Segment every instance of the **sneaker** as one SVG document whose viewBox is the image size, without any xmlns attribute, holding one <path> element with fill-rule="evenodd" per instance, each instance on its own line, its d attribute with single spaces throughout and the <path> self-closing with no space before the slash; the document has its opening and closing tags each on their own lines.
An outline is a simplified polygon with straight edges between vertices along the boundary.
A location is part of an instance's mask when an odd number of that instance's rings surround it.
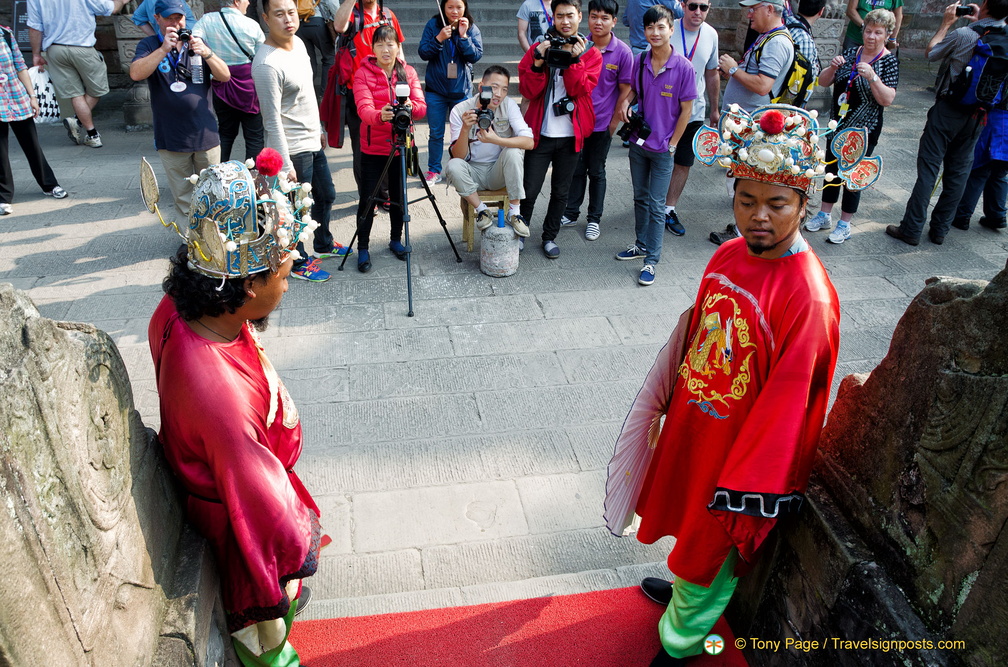
<svg viewBox="0 0 1008 667">
<path fill-rule="evenodd" d="M 314 259 L 301 266 L 293 269 L 290 275 L 295 278 L 313 282 L 323 282 L 331 278 L 330 274 L 322 269 L 318 259 Z"/>
<path fill-rule="evenodd" d="M 665 226 L 668 231 L 677 236 L 683 236 L 686 232 L 685 228 L 681 223 L 678 218 L 675 210 L 673 209 L 666 214 Z"/>
<path fill-rule="evenodd" d="M 335 257 L 340 257 L 352 254 L 353 250 L 334 241 L 331 250 L 323 252 L 316 252 L 317 257 L 324 259 Z"/>
<path fill-rule="evenodd" d="M 83 138 L 80 144 L 90 147 L 95 148 L 99 148 L 103 146 L 100 134 L 96 134 L 93 136 L 89 135 L 84 131 Z"/>
<path fill-rule="evenodd" d="M 709 236 L 709 240 L 716 245 L 720 245 L 727 241 L 731 240 L 740 236 L 737 227 L 733 224 L 729 224 L 724 232 L 711 232 Z"/>
<path fill-rule="evenodd" d="M 45 195 L 54 197 L 56 199 L 61 199 L 65 198 L 69 195 L 66 190 L 59 186 L 55 186 L 52 190 L 48 192 L 44 192 Z"/>
<path fill-rule="evenodd" d="M 432 185 L 437 184 L 443 182 L 443 178 L 440 172 L 427 171 L 424 178 L 428 185 Z"/>
<path fill-rule="evenodd" d="M 407 257 L 408 253 L 406 247 L 398 240 L 393 240 L 389 242 L 389 247 L 393 254 L 400 260 L 405 261 Z"/>
<path fill-rule="evenodd" d="M 644 258 L 646 254 L 645 250 L 633 244 L 632 244 L 627 247 L 627 249 L 616 254 L 615 259 L 622 261 L 626 261 Z"/>
<path fill-rule="evenodd" d="M 565 214 L 561 218 L 560 223 L 561 227 L 566 227 L 573 226 L 577 224 L 577 220 L 568 218 Z"/>
<path fill-rule="evenodd" d="M 545 241 L 543 244 L 543 251 L 547 258 L 554 259 L 558 258 L 560 254 L 560 250 L 557 244 L 553 241 Z"/>
<path fill-rule="evenodd" d="M 83 129 L 80 125 L 79 121 L 75 118 L 71 119 L 63 119 L 63 124 L 71 141 L 78 146 L 81 142 L 81 134 L 84 133 Z"/>
<path fill-rule="evenodd" d="M 523 237 L 519 237 L 519 251 L 520 251 L 524 250 L 525 242 L 525 238 Z"/>
<path fill-rule="evenodd" d="M 837 223 L 836 227 L 828 236 L 828 242 L 835 244 L 841 244 L 850 237 L 851 233 L 850 224 Z"/>
<path fill-rule="evenodd" d="M 530 237 L 530 232 L 529 228 L 523 217 L 519 214 L 513 214 L 506 218 L 507 222 L 511 225 L 515 233 L 520 237 Z"/>
<path fill-rule="evenodd" d="M 363 273 L 369 272 L 372 268 L 372 264 L 369 257 L 369 251 L 366 249 L 360 249 L 358 255 L 358 270 Z"/>
<path fill-rule="evenodd" d="M 590 241 L 593 241 L 598 239 L 600 235 L 600 226 L 598 222 L 591 221 L 587 223 L 585 234 L 585 238 Z"/>
<path fill-rule="evenodd" d="M 0 215 L 8 215 L 12 214 L 13 210 L 12 205 L 8 203 L 0 203 Z"/>
<path fill-rule="evenodd" d="M 391 210 L 392 204 L 390 200 L 386 199 L 386 200 L 380 203 L 379 205 L 382 210 L 387 213 Z"/>
<path fill-rule="evenodd" d="M 648 286 L 654 283 L 655 275 L 654 265 L 646 264 L 643 267 L 638 279 L 639 285 Z"/>
<path fill-rule="evenodd" d="M 823 230 L 829 230 L 832 226 L 831 214 L 821 211 L 805 222 L 804 226 L 807 231 L 812 232 Z"/>
<path fill-rule="evenodd" d="M 476 214 L 475 225 L 478 230 L 482 231 L 490 227 L 494 222 L 495 217 L 491 212 L 489 207 Z"/>
</svg>

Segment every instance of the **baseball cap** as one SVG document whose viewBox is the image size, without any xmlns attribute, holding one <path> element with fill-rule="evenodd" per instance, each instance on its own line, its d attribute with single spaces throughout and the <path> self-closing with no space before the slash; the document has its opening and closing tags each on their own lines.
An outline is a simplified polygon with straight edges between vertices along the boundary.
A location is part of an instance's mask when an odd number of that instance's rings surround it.
<svg viewBox="0 0 1008 667">
<path fill-rule="evenodd" d="M 762 4 L 765 4 L 782 8 L 784 7 L 784 0 L 742 0 L 738 3 L 744 7 L 751 7 Z"/>
<path fill-rule="evenodd" d="M 185 9 L 182 0 L 156 0 L 154 7 L 154 14 L 158 15 L 162 17 L 167 17 L 176 14 L 180 14 L 185 15 Z"/>
</svg>

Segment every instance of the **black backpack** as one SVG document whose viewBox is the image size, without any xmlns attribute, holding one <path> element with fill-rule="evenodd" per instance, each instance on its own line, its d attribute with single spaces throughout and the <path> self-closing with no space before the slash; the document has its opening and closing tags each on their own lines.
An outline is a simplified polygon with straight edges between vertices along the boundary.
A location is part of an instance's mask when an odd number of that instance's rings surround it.
<svg viewBox="0 0 1008 667">
<path fill-rule="evenodd" d="M 945 98 L 967 108 L 1008 109 L 1008 29 L 1004 26 L 970 26 L 978 33 L 979 37 L 971 58 L 962 71 L 953 82 Z"/>
</svg>

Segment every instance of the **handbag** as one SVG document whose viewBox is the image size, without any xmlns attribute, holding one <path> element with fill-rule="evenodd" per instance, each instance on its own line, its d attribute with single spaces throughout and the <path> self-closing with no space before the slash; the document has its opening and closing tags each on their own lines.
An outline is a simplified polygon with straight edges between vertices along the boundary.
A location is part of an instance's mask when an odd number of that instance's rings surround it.
<svg viewBox="0 0 1008 667">
<path fill-rule="evenodd" d="M 59 106 L 56 97 L 55 90 L 51 82 L 49 73 L 45 70 L 40 71 L 38 67 L 30 67 L 28 71 L 39 106 L 40 111 L 34 122 L 38 124 L 52 124 L 60 122 Z"/>
</svg>

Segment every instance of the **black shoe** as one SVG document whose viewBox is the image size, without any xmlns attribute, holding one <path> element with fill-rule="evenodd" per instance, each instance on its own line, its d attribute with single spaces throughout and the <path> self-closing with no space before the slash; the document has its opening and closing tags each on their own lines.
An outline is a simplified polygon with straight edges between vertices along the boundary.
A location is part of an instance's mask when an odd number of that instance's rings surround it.
<svg viewBox="0 0 1008 667">
<path fill-rule="evenodd" d="M 645 596 L 651 600 L 661 605 L 666 606 L 671 602 L 673 586 L 671 582 L 655 577 L 646 577 L 641 582 L 640 587 Z"/>
<path fill-rule="evenodd" d="M 740 236 L 736 226 L 733 224 L 729 224 L 724 232 L 711 232 L 708 239 L 714 244 L 719 246 L 725 242 Z"/>
<path fill-rule="evenodd" d="M 903 236 L 898 225 L 888 225 L 885 230 L 886 234 L 907 244 L 913 246 L 919 245 L 919 239 L 911 239 Z"/>
<path fill-rule="evenodd" d="M 961 230 L 968 230 L 970 226 L 970 221 L 967 217 L 967 219 L 956 219 L 950 224 L 954 227 Z"/>
<path fill-rule="evenodd" d="M 311 601 L 312 595 L 312 591 L 310 587 L 303 583 L 302 582 L 300 595 L 296 601 L 296 606 L 295 617 L 301 614 Z"/>
<path fill-rule="evenodd" d="M 984 227 L 988 229 L 995 230 L 999 230 L 1008 227 L 1008 223 L 1004 219 L 997 221 L 992 221 L 984 216 L 979 219 L 979 224 Z"/>
<path fill-rule="evenodd" d="M 684 658 L 675 658 L 671 656 L 662 648 L 660 648 L 658 653 L 650 664 L 650 667 L 677 667 L 687 664 Z"/>
<path fill-rule="evenodd" d="M 677 236 L 683 236 L 686 232 L 685 228 L 681 223 L 678 218 L 675 210 L 674 209 L 666 214 L 665 226 L 668 231 Z"/>
<path fill-rule="evenodd" d="M 939 236 L 934 230 L 929 230 L 928 237 L 931 242 L 936 245 L 942 245 L 944 241 L 945 236 Z"/>
</svg>

